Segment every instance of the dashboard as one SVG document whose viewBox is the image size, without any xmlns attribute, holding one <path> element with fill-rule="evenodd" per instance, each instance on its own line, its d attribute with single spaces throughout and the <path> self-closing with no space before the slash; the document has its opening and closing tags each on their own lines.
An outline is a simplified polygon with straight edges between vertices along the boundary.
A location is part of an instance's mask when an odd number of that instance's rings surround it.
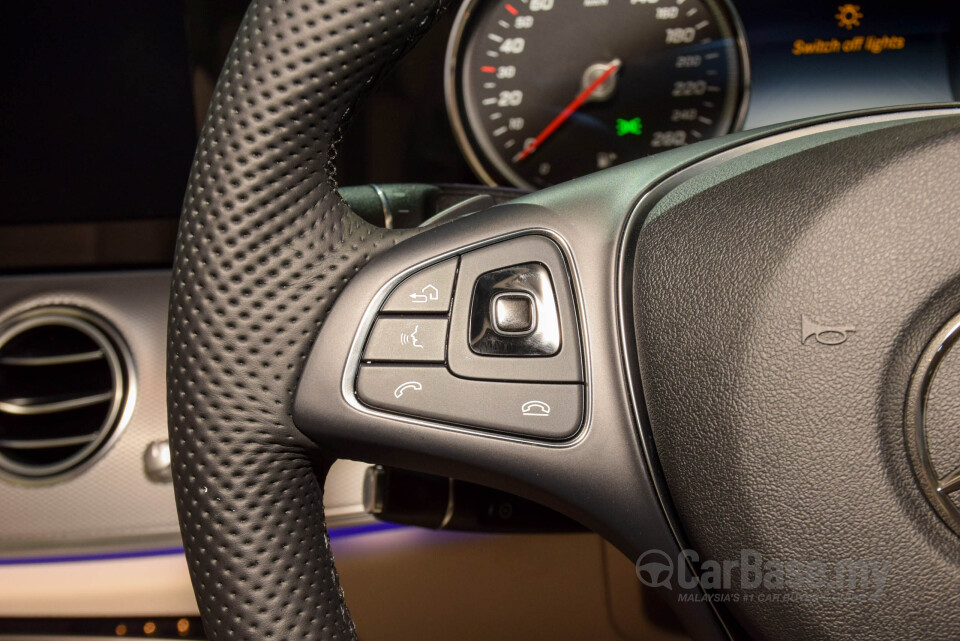
<svg viewBox="0 0 960 641">
<path fill-rule="evenodd" d="M 340 185 L 377 182 L 478 183 L 539 188 L 652 153 L 733 131 L 837 112 L 912 104 L 952 102 L 960 98 L 960 7 L 949 0 L 935 0 L 915 9 L 894 1 L 685 0 L 468 0 L 450 7 L 440 21 L 359 108 L 344 136 L 338 163 Z M 176 219 L 195 142 L 217 74 L 246 5 L 243 1 L 202 2 L 195 0 L 134 7 L 119 0 L 89 5 L 51 1 L 19 4 L 2 28 L 7 90 L 0 101 L 5 189 L 0 225 Z M 167 262 L 148 252 L 152 262 Z"/>
<path fill-rule="evenodd" d="M 454 6 L 362 103 L 344 134 L 337 163 L 340 185 L 404 183 L 478 184 L 535 189 L 663 150 L 739 130 L 841 111 L 955 101 L 960 95 L 960 9 L 955 1 L 933 0 L 919 10 L 886 0 L 788 2 L 784 0 L 466 0 Z M 52 388 L 54 376 L 23 377 L 7 391 L 15 397 L 75 394 L 84 399 L 112 398 L 108 414 L 127 427 L 125 433 L 73 434 L 71 421 L 57 425 L 62 446 L 78 447 L 77 456 L 31 470 L 27 484 L 0 482 L 4 503 L 32 516 L 6 531 L 10 545 L 44 541 L 43 525 L 72 509 L 76 517 L 54 538 L 87 539 L 123 520 L 122 532 L 166 536 L 176 530 L 172 505 L 156 506 L 168 490 L 142 477 L 139 451 L 164 435 L 162 358 L 166 287 L 181 199 L 193 150 L 219 70 L 247 3 L 191 0 L 137 6 L 118 0 L 89 4 L 50 1 L 18 4 L 2 27 L 7 66 L 0 106 L 4 187 L 0 221 L 0 350 L 11 363 L 39 358 L 5 339 L 39 322 L 18 313 L 48 306 L 61 334 L 78 322 L 89 336 L 57 341 L 94 340 L 79 353 L 116 356 L 63 365 L 64 390 Z M 0 417 L 0 444 L 27 438 L 47 417 Z M 75 509 L 72 488 L 91 498 L 94 486 L 117 491 L 95 511 Z M 348 491 L 337 507 L 356 505 L 362 466 L 343 476 Z M 23 463 L 43 460 L 21 446 L 8 467 L 16 478 Z M 121 496 L 131 477 L 143 486 L 136 497 Z M 117 454 L 135 450 L 127 467 L 117 463 Z M 60 353 L 41 355 L 38 362 L 62 362 Z"/>
</svg>

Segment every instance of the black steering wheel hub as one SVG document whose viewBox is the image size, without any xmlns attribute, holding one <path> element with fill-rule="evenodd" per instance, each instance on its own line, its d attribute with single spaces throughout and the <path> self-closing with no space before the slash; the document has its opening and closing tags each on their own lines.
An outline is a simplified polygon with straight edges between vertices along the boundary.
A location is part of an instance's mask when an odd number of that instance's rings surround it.
<svg viewBox="0 0 960 641">
<path fill-rule="evenodd" d="M 955 223 L 960 187 L 953 177 L 960 162 L 960 136 L 956 122 L 931 120 L 887 127 L 843 128 L 741 149 L 739 155 L 689 178 L 657 201 L 638 237 L 633 295 L 640 375 L 653 438 L 678 519 L 701 563 L 762 559 L 777 599 L 751 599 L 753 574 L 734 568 L 721 590 L 742 597 L 734 607 L 750 631 L 762 638 L 830 638 L 853 625 L 875 637 L 878 629 L 911 635 L 934 622 L 904 619 L 888 602 L 919 604 L 936 595 L 957 592 L 957 540 L 918 493 L 904 445 L 904 401 L 922 348 L 960 306 L 959 231 Z M 823 579 L 799 571 L 795 581 L 778 580 L 777 569 L 823 568 Z M 943 619 L 923 636 L 936 636 Z M 851 579 L 851 567 L 864 571 Z"/>
</svg>

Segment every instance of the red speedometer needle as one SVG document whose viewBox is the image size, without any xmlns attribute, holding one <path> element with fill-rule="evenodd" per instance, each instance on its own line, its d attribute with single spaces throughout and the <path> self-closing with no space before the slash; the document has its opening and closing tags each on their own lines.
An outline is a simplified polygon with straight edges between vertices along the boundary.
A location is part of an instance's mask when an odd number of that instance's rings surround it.
<svg viewBox="0 0 960 641">
<path fill-rule="evenodd" d="M 548 138 L 602 85 L 620 68 L 621 60 L 615 59 L 610 64 L 606 71 L 598 77 L 588 86 L 584 89 L 539 133 L 533 141 L 514 157 L 513 163 L 520 162 L 530 155 Z"/>
</svg>

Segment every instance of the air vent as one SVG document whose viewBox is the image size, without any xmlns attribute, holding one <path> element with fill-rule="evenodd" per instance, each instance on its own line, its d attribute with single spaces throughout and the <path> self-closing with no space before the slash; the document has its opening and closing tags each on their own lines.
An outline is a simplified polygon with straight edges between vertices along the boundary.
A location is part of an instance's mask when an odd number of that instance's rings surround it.
<svg viewBox="0 0 960 641">
<path fill-rule="evenodd" d="M 129 381 L 126 364 L 120 355 L 118 338 L 104 322 L 91 314 L 75 308 L 47 307 L 19 315 L 0 328 L 0 470 L 21 478 L 42 479 L 53 477 L 74 469 L 103 449 L 116 433 L 128 394 Z"/>
</svg>

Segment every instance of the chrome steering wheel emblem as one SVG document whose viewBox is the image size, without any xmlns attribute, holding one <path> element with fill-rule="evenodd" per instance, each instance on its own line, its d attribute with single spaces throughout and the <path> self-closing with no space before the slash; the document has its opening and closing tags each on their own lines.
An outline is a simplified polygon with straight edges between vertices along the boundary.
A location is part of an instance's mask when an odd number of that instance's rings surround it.
<svg viewBox="0 0 960 641">
<path fill-rule="evenodd" d="M 960 431 L 960 416 L 956 411 L 957 403 L 937 397 L 941 382 L 949 390 L 956 388 L 958 380 L 950 380 L 960 375 L 960 347 L 950 356 L 953 349 L 960 341 L 960 315 L 956 315 L 934 337 L 924 350 L 912 377 L 907 397 L 905 420 L 905 441 L 916 476 L 926 497 L 944 521 L 955 533 L 960 534 L 960 451 L 956 451 L 956 434 L 946 435 L 943 430 Z"/>
</svg>

